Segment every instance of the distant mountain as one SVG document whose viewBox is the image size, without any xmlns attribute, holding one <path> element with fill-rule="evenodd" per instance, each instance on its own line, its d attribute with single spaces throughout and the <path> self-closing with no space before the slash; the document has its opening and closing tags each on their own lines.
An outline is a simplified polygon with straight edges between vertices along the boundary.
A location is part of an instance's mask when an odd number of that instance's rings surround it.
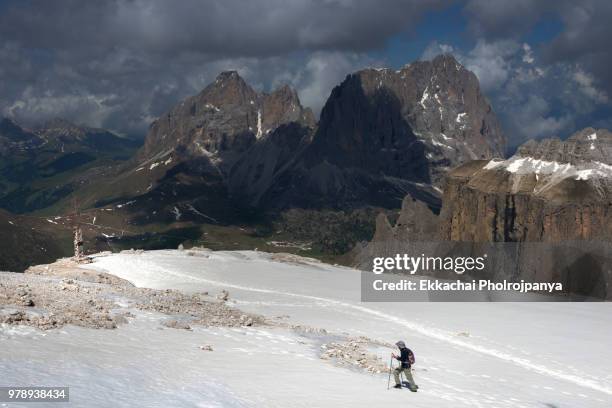
<svg viewBox="0 0 612 408">
<path fill-rule="evenodd" d="M 123 138 L 105 130 L 78 126 L 64 120 L 53 120 L 36 129 L 26 129 L 10 119 L 3 119 L 0 123 L 0 208 L 4 208 L 16 213 L 28 212 L 44 208 L 54 204 L 91 179 L 91 175 L 100 173 L 99 166 L 106 166 L 131 157 L 139 146 L 138 142 Z"/>
<path fill-rule="evenodd" d="M 114 154 L 117 158 L 124 159 L 130 158 L 135 148 L 140 147 L 140 143 L 134 140 L 119 136 L 107 130 L 76 125 L 64 119 L 55 119 L 45 123 L 34 131 L 35 133 L 44 140 L 47 144 L 55 146 L 66 151 L 89 150 L 93 153 L 101 154 L 99 153 Z"/>
<path fill-rule="evenodd" d="M 269 94 L 256 92 L 234 70 L 220 73 L 215 81 L 197 95 L 186 99 L 169 112 L 153 122 L 147 135 L 144 148 L 139 153 L 139 160 L 149 160 L 176 152 L 192 157 L 209 157 L 214 166 L 226 174 L 240 155 L 283 124 L 298 123 L 305 127 L 314 127 L 315 121 L 310 109 L 301 107 L 296 91 L 285 85 Z"/>
<path fill-rule="evenodd" d="M 280 165 L 292 155 L 297 145 L 310 137 L 315 123 L 312 111 L 302 106 L 295 90 L 285 85 L 270 93 L 256 92 L 234 70 L 222 73 L 199 94 L 188 98 L 152 123 L 142 148 L 118 176 L 107 181 L 105 188 L 96 187 L 86 196 L 97 197 L 97 201 L 88 203 L 100 207 L 114 202 L 135 201 L 127 210 L 138 224 L 192 220 L 198 222 L 239 223 L 243 206 L 230 192 L 238 183 L 249 189 L 253 175 L 250 168 L 246 174 L 240 173 L 238 163 L 258 156 L 258 151 L 264 153 L 264 162 L 254 173 L 260 175 L 265 166 Z M 262 148 L 277 143 L 291 145 L 290 151 Z M 236 179 L 235 174 L 240 174 L 240 180 Z"/>
<path fill-rule="evenodd" d="M 505 137 L 488 101 L 481 93 L 477 78 L 449 55 L 442 55 L 432 61 L 416 62 L 396 71 L 385 69 L 367 69 L 350 75 L 334 89 L 322 111 L 318 128 L 307 145 L 294 149 L 294 156 L 276 169 L 275 180 L 260 184 L 269 190 L 256 189 L 259 180 L 254 179 L 250 188 L 238 188 L 252 205 L 279 208 L 301 207 L 322 208 L 356 208 L 371 205 L 397 209 L 406 193 L 435 207 L 439 205 L 440 188 L 444 176 L 450 168 L 470 160 L 503 157 L 505 146 Z M 256 169 L 264 166 L 265 157 L 258 161 L 246 155 L 249 170 L 241 173 L 259 174 Z M 269 172 L 260 176 L 270 178 Z"/>
</svg>

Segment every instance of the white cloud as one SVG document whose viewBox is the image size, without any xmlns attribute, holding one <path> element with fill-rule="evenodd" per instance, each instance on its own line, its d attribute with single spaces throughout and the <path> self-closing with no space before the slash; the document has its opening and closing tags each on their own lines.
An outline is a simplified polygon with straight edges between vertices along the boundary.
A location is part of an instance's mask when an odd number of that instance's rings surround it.
<svg viewBox="0 0 612 408">
<path fill-rule="evenodd" d="M 535 60 L 534 61 L 533 53 L 531 48 L 528 43 L 523 43 L 522 47 L 524 52 L 522 59 L 522 61 L 529 64 L 533 64 Z"/>
<path fill-rule="evenodd" d="M 464 58 L 466 67 L 474 72 L 479 79 L 482 87 L 485 91 L 495 90 L 501 88 L 511 75 L 512 67 L 511 61 L 514 57 L 519 48 L 519 44 L 512 40 L 503 40 L 490 43 L 479 39 L 476 45 Z"/>
<path fill-rule="evenodd" d="M 608 97 L 606 93 L 602 91 L 597 89 L 594 85 L 594 78 L 589 74 L 584 71 L 579 67 L 573 75 L 573 78 L 578 85 L 581 92 L 590 98 L 594 101 L 600 103 L 608 103 Z"/>
<path fill-rule="evenodd" d="M 530 95 L 521 104 L 517 105 L 513 111 L 514 120 L 517 126 L 520 126 L 521 132 L 529 137 L 535 139 L 557 135 L 564 131 L 573 124 L 572 116 L 567 115 L 556 117 L 551 114 L 551 109 L 550 105 L 543 97 L 536 95 Z"/>
<path fill-rule="evenodd" d="M 431 60 L 435 57 L 440 54 L 447 54 L 445 53 L 455 54 L 455 48 L 448 44 L 441 43 L 434 41 L 428 45 L 422 54 L 420 58 L 422 60 Z"/>
<path fill-rule="evenodd" d="M 10 105 L 5 107 L 2 113 L 8 117 L 14 117 L 31 121 L 42 121 L 77 113 L 79 119 L 78 123 L 82 123 L 93 126 L 101 126 L 115 108 L 112 105 L 117 96 L 113 94 L 102 96 L 81 93 L 63 94 L 57 95 L 50 91 L 40 93 L 35 89 L 31 87 L 27 87 L 19 98 Z"/>
<path fill-rule="evenodd" d="M 317 116 L 331 92 L 334 86 L 338 85 L 347 75 L 368 65 L 374 63 L 371 59 L 363 55 L 342 53 L 335 52 L 327 53 L 322 52 L 310 56 L 303 69 L 297 75 L 298 81 L 293 84 L 297 87 L 300 98 L 303 104 L 312 108 Z"/>
</svg>

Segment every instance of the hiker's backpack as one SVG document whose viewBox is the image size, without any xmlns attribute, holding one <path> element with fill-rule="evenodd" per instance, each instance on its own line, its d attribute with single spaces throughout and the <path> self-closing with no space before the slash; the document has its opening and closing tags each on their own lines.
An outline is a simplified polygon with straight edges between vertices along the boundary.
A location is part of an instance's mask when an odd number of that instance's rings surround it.
<svg viewBox="0 0 612 408">
<path fill-rule="evenodd" d="M 415 362 L 415 357 L 412 351 L 410 349 L 408 353 L 408 358 L 410 365 L 414 364 Z"/>
</svg>

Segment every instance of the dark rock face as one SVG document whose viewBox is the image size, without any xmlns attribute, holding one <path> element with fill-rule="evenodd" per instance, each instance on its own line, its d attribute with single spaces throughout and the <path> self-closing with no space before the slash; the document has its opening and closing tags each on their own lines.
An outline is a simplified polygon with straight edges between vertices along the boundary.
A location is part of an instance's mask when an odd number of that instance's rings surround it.
<svg viewBox="0 0 612 408">
<path fill-rule="evenodd" d="M 284 124 L 275 129 L 266 137 L 255 143 L 231 170 L 228 181 L 231 194 L 238 199 L 245 197 L 248 201 L 246 206 L 256 206 L 260 204 L 261 195 L 270 190 L 283 174 L 293 165 L 303 149 L 307 146 L 312 133 L 312 129 L 304 126 L 297 122 L 293 122 L 288 124 Z"/>
<path fill-rule="evenodd" d="M 382 172 L 386 175 L 437 184 L 446 167 L 453 167 L 466 161 L 504 156 L 505 138 L 489 104 L 480 92 L 478 82 L 474 74 L 464 68 L 450 55 L 442 55 L 429 62 L 417 62 L 397 71 L 368 69 L 349 76 L 340 86 L 334 89 L 322 113 L 319 129 L 313 140 L 313 149 L 316 155 L 323 153 L 328 161 L 343 167 L 357 167 L 373 172 Z"/>
<path fill-rule="evenodd" d="M 491 107 L 481 93 L 475 75 L 464 68 L 451 56 L 445 55 L 428 62 L 417 62 L 397 71 L 385 69 L 368 69 L 348 76 L 343 83 L 333 90 L 322 112 L 319 126 L 310 143 L 286 174 L 279 178 L 279 183 L 260 199 L 270 205 L 345 208 L 359 207 L 365 203 L 396 209 L 406 193 L 435 207 L 439 204 L 437 188 L 441 185 L 442 177 L 450 167 L 477 158 L 503 157 L 505 140 Z"/>
<path fill-rule="evenodd" d="M 375 233 L 371 241 L 361 247 L 356 247 L 352 254 L 352 265 L 364 270 L 371 270 L 373 259 L 379 257 L 394 257 L 398 254 L 411 253 L 432 255 L 437 248 L 439 240 L 439 217 L 423 202 L 408 195 L 402 200 L 402 207 L 394 224 L 390 222 L 387 214 L 379 213 L 376 219 Z"/>
<path fill-rule="evenodd" d="M 408 194 L 402 202 L 402 207 L 395 225 L 391 226 L 388 217 L 383 213 L 379 214 L 376 220 L 376 231 L 372 241 L 381 243 L 394 241 L 411 242 L 429 242 L 438 240 L 439 221 L 438 216 L 434 213 L 422 202 L 414 199 Z"/>
<path fill-rule="evenodd" d="M 565 141 L 551 139 L 538 142 L 531 141 L 519 148 L 517 155 L 505 161 L 476 161 L 460 167 L 450 173 L 443 200 L 444 204 L 441 214 L 441 235 L 443 239 L 460 241 L 527 242 L 531 241 L 556 242 L 579 240 L 608 240 L 612 238 L 612 168 L 609 164 L 612 150 L 612 132 L 588 128 L 577 133 Z"/>
</svg>

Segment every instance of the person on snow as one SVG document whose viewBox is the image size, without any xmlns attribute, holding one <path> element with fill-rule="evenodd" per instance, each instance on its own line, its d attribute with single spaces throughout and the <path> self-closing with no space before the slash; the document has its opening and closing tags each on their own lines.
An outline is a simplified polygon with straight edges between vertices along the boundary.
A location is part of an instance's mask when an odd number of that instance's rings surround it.
<svg viewBox="0 0 612 408">
<path fill-rule="evenodd" d="M 413 352 L 409 349 L 408 349 L 403 341 L 398 341 L 396 344 L 400 351 L 400 355 L 399 356 L 392 352 L 392 357 L 399 361 L 399 366 L 394 370 L 395 388 L 403 388 L 400 379 L 400 374 L 404 373 L 406 380 L 409 384 L 410 391 L 415 391 L 418 389 L 418 385 L 415 384 L 411 371 L 411 366 L 415 361 Z"/>
</svg>

